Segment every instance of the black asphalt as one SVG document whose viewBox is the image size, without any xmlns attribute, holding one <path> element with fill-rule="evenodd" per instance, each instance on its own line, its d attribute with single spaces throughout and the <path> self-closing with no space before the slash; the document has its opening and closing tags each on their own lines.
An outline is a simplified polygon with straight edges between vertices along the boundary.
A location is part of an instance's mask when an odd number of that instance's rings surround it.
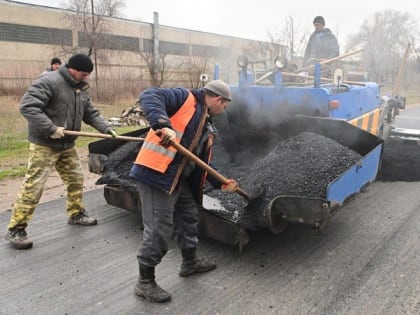
<svg viewBox="0 0 420 315">
<path fill-rule="evenodd" d="M 413 314 L 419 311 L 419 248 L 418 243 L 420 198 L 418 194 L 420 183 L 374 183 L 337 213 L 322 234 L 300 225 L 291 226 L 279 235 L 260 233 L 251 235 L 251 241 L 240 254 L 236 248 L 208 239 L 201 240 L 199 252 L 217 261 L 218 269 L 209 273 L 189 278 L 178 277 L 180 252 L 172 246 L 157 270 L 157 281 L 172 294 L 173 301 L 162 305 L 145 302 L 132 294 L 137 275 L 136 254 L 142 234 L 135 214 L 105 204 L 101 189 L 86 193 L 86 207 L 99 221 L 99 225 L 94 227 L 69 226 L 66 222 L 63 198 L 39 206 L 27 231 L 35 244 L 31 250 L 14 250 L 4 241 L 0 242 L 0 314 Z M 11 212 L 0 214 L 0 225 L 5 228 Z"/>
<path fill-rule="evenodd" d="M 341 208 L 332 218 L 322 233 L 301 225 L 292 225 L 278 235 L 267 233 L 251 234 L 251 241 L 240 254 L 236 248 L 208 239 L 201 239 L 199 253 L 217 261 L 219 267 L 213 272 L 188 278 L 178 277 L 181 254 L 173 245 L 157 269 L 157 281 L 172 294 L 172 302 L 160 305 L 146 302 L 133 294 L 133 287 L 138 274 L 136 256 L 142 235 L 137 214 L 105 204 L 102 188 L 85 193 L 85 201 L 87 210 L 100 221 L 97 227 L 69 226 L 65 217 L 64 200 L 60 199 L 42 204 L 38 207 L 27 231 L 35 246 L 29 250 L 14 250 L 6 241 L 0 240 L 0 315 L 29 314 L 209 314 L 391 314 L 420 314 L 420 210 L 420 182 L 375 182 Z M 0 213 L 0 226 L 5 230 L 11 212 Z"/>
</svg>

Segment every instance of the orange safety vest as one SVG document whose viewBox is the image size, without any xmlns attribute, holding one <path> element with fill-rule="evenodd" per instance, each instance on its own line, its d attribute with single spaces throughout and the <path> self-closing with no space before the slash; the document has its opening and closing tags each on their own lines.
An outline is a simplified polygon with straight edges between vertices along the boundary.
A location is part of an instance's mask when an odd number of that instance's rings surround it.
<svg viewBox="0 0 420 315">
<path fill-rule="evenodd" d="M 135 164 L 142 165 L 157 171 L 161 173 L 165 173 L 168 167 L 173 160 L 177 152 L 176 149 L 171 146 L 166 148 L 159 144 L 161 140 L 154 130 L 150 129 L 136 158 Z M 177 112 L 169 119 L 173 129 L 176 133 L 176 137 L 175 142 L 179 144 L 183 136 L 186 127 L 193 116 L 196 109 L 196 101 L 194 96 L 190 91 L 187 99 Z"/>
</svg>

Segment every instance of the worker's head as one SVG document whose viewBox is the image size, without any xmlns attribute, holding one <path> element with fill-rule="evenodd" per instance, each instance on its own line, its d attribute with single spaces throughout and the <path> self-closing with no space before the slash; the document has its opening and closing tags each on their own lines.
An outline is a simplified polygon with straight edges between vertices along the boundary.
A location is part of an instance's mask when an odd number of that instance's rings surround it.
<svg viewBox="0 0 420 315">
<path fill-rule="evenodd" d="M 226 109 L 229 104 L 231 100 L 231 92 L 229 87 L 224 81 L 220 80 L 214 80 L 207 83 L 204 87 L 205 98 L 205 102 L 208 107 L 209 114 L 213 116 L 222 113 Z"/>
<path fill-rule="evenodd" d="M 75 81 L 79 82 L 88 78 L 88 77 L 93 70 L 93 64 L 91 59 L 88 55 L 82 54 L 79 53 L 72 56 L 68 61 L 68 62 L 66 66 L 68 69 L 70 73 L 75 80 Z"/>
<path fill-rule="evenodd" d="M 325 21 L 323 17 L 321 16 L 316 16 L 313 21 L 313 24 L 315 28 L 315 30 L 322 30 L 325 26 Z"/>
<path fill-rule="evenodd" d="M 51 59 L 51 70 L 55 71 L 56 70 L 59 68 L 62 63 L 60 59 L 57 57 L 55 57 Z"/>
</svg>

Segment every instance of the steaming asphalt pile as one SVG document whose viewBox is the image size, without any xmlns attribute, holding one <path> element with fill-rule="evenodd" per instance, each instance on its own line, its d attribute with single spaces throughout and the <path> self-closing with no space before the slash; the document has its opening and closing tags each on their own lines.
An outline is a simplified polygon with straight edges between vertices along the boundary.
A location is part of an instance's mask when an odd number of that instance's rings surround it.
<svg viewBox="0 0 420 315">
<path fill-rule="evenodd" d="M 256 161 L 253 165 L 241 166 L 230 165 L 228 169 L 230 177 L 235 178 L 240 186 L 252 196 L 264 191 L 260 198 L 262 207 L 252 207 L 246 208 L 247 201 L 241 196 L 216 190 L 210 191 L 207 195 L 217 198 L 227 211 L 215 210 L 216 214 L 253 229 L 257 229 L 255 219 L 263 215 L 260 211 L 273 199 L 280 195 L 291 195 L 315 198 L 325 198 L 328 184 L 357 162 L 362 158 L 359 154 L 331 139 L 318 134 L 303 132 L 278 143 L 265 157 Z"/>
<path fill-rule="evenodd" d="M 268 152 L 262 153 L 261 148 L 267 145 L 260 143 L 253 145 L 237 148 L 233 142 L 223 148 L 220 141 L 216 143 L 213 158 L 213 162 L 221 173 L 227 177 L 236 179 L 240 187 L 254 197 L 258 195 L 257 202 L 251 202 L 249 208 L 247 201 L 239 195 L 206 188 L 206 195 L 217 199 L 217 204 L 211 207 L 205 206 L 208 211 L 253 230 L 259 230 L 259 219 L 263 219 L 263 211 L 270 201 L 280 195 L 293 195 L 311 198 L 325 198 L 327 185 L 337 177 L 360 160 L 361 156 L 347 147 L 343 146 L 331 139 L 318 134 L 305 132 L 278 143 Z M 420 148 L 417 144 L 409 143 L 398 140 L 389 139 L 385 142 L 381 168 L 378 174 L 377 180 L 384 181 L 420 181 L 420 168 L 417 163 L 420 159 Z M 136 191 L 136 182 L 129 177 L 129 172 L 141 145 L 139 142 L 127 142 L 109 155 L 104 165 L 104 175 L 95 183 L 117 186 L 128 191 Z"/>
<path fill-rule="evenodd" d="M 247 207 L 248 201 L 236 193 L 228 193 L 217 190 L 208 191 L 207 195 L 218 199 L 222 206 L 206 210 L 253 230 L 259 230 L 259 218 L 262 218 L 264 207 L 278 195 L 293 195 L 318 198 L 325 198 L 327 185 L 346 170 L 362 158 L 359 154 L 331 139 L 318 134 L 304 132 L 278 143 L 273 149 L 255 161 L 250 158 L 256 154 L 252 147 L 248 147 L 237 153 L 234 161 L 229 160 L 229 156 L 219 145 L 215 149 L 215 164 L 224 175 L 236 179 L 240 186 L 253 197 L 263 192 L 252 206 Z M 139 142 L 127 142 L 109 155 L 104 165 L 104 175 L 95 183 L 117 186 L 128 191 L 136 192 L 136 182 L 129 177 L 129 172 L 141 145 Z"/>
</svg>

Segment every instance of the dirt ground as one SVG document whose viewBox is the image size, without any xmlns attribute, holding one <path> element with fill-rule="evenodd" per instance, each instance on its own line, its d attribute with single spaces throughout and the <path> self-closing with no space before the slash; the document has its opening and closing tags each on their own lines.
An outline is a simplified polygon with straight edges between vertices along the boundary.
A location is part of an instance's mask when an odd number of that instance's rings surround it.
<svg viewBox="0 0 420 315">
<path fill-rule="evenodd" d="M 0 201 L 0 213 L 11 210 L 15 201 L 19 189 L 25 177 L 21 177 L 17 178 L 0 180 L 0 190 L 2 191 Z M 63 197 L 65 194 L 64 186 L 57 172 L 55 171 L 51 173 L 46 184 L 40 203 L 44 203 L 53 200 Z M 87 191 L 103 187 L 100 185 L 95 185 L 96 180 L 101 176 L 99 175 L 90 173 L 88 167 L 88 148 L 78 148 L 84 174 L 84 190 Z"/>
</svg>

